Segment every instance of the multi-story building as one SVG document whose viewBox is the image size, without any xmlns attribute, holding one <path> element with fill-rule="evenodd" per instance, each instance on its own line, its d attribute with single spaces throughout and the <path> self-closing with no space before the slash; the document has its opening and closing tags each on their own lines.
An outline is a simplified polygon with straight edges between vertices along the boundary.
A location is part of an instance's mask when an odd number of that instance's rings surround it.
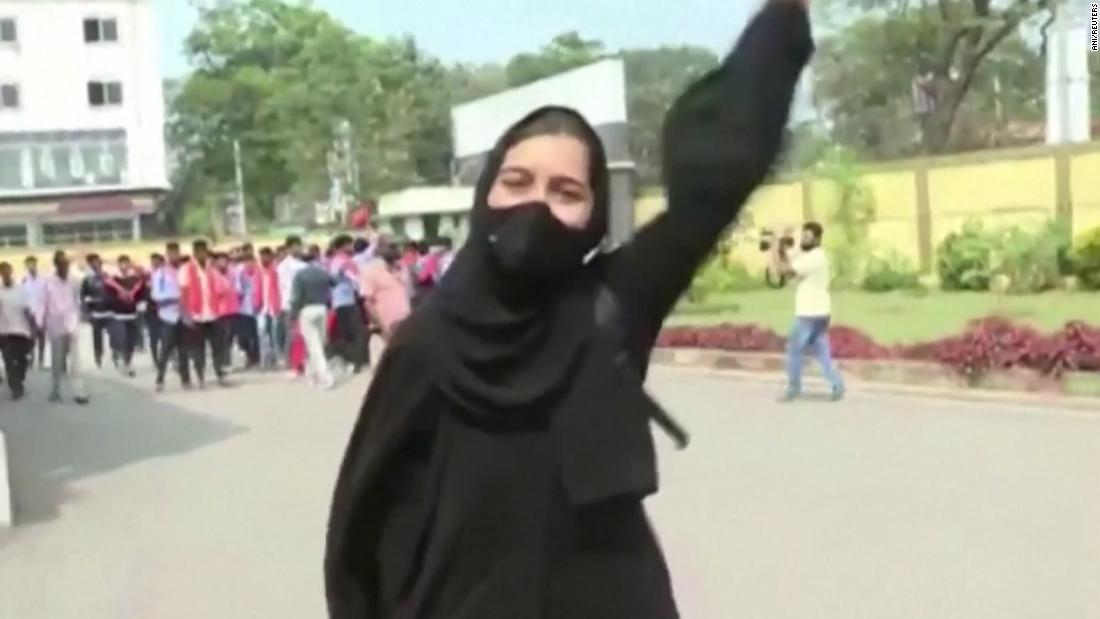
<svg viewBox="0 0 1100 619">
<path fill-rule="evenodd" d="M 152 0 L 0 0 L 0 246 L 81 244 L 141 237 L 141 215 L 152 212 L 155 199 L 167 190 L 164 135 L 164 103 Z"/>
</svg>

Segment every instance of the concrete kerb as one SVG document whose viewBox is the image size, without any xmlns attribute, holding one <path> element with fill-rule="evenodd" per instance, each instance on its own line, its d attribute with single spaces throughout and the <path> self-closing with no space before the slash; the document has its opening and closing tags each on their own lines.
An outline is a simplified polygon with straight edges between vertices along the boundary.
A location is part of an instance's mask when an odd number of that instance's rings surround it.
<svg viewBox="0 0 1100 619">
<path fill-rule="evenodd" d="M 1066 394 L 1064 385 L 1079 376 L 1071 376 L 1060 383 L 1025 370 L 996 373 L 975 386 L 967 385 L 949 369 L 933 362 L 840 360 L 839 364 L 847 382 L 863 391 L 950 400 L 1054 407 L 1100 414 L 1100 398 L 1091 393 L 1087 396 Z M 779 390 L 784 380 L 785 361 L 783 355 L 768 353 L 740 353 L 714 350 L 661 348 L 655 350 L 651 358 L 654 363 L 671 368 L 741 379 L 774 382 Z M 807 388 L 826 388 L 813 361 L 808 361 L 806 366 Z M 1097 377 L 1089 376 L 1090 384 L 1098 381 Z"/>
</svg>

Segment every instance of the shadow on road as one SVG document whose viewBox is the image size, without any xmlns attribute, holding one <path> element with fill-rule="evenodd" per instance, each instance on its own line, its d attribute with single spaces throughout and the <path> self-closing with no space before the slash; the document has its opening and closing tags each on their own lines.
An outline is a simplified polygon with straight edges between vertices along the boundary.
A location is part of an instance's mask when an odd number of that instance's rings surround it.
<svg viewBox="0 0 1100 619">
<path fill-rule="evenodd" d="M 52 404 L 45 400 L 45 374 L 33 378 L 27 398 L 19 403 L 8 401 L 6 389 L 0 393 L 0 426 L 6 437 L 16 526 L 45 522 L 58 517 L 62 505 L 76 497 L 71 483 L 112 471 L 140 461 L 180 454 L 219 442 L 246 431 L 244 427 L 186 410 L 173 404 L 154 399 L 152 394 L 117 381 L 86 375 L 93 399 L 89 406 L 78 406 L 71 402 Z"/>
</svg>

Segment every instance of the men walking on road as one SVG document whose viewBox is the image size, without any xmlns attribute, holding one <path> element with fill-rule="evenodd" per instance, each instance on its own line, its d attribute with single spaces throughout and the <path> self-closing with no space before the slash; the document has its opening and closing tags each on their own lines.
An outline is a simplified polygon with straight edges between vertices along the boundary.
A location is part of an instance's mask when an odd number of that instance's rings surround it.
<svg viewBox="0 0 1100 619">
<path fill-rule="evenodd" d="M 76 403 L 83 405 L 90 401 L 82 379 L 80 369 L 81 361 L 79 332 L 80 312 L 79 282 L 71 276 L 69 259 L 60 249 L 54 256 L 55 273 L 43 280 L 39 300 L 34 303 L 37 324 L 50 342 L 52 387 L 49 398 L 51 402 L 60 402 L 62 398 L 62 382 L 67 380 L 70 393 Z"/>
<path fill-rule="evenodd" d="M 107 295 L 112 318 L 111 327 L 111 342 L 112 356 L 116 367 L 126 376 L 133 377 L 135 373 L 132 367 L 132 359 L 138 343 L 140 327 L 139 318 L 139 304 L 146 293 L 143 276 L 136 272 L 128 255 L 122 255 L 117 260 L 118 273 L 106 279 Z"/>
<path fill-rule="evenodd" d="M 224 355 L 222 349 L 223 343 L 217 321 L 220 295 L 225 293 L 220 283 L 225 281 L 213 266 L 207 241 L 197 239 L 192 246 L 192 258 L 179 270 L 179 284 L 181 292 L 182 319 L 188 326 L 193 347 L 189 355 L 194 365 L 200 388 L 205 385 L 206 349 L 210 349 L 213 368 L 220 384 L 225 384 L 226 369 L 223 364 Z"/>
<path fill-rule="evenodd" d="M 787 372 L 788 384 L 782 401 L 791 401 L 801 396 L 803 356 L 805 349 L 810 348 L 821 366 L 823 374 L 831 387 L 831 395 L 834 400 L 841 400 L 846 390 L 843 381 L 832 359 L 828 333 L 831 311 L 830 281 L 831 273 L 828 259 L 822 246 L 823 228 L 818 222 L 808 222 L 803 225 L 799 254 L 790 260 L 785 253 L 780 253 L 781 267 L 785 275 L 796 278 L 795 321 L 788 340 L 787 361 Z"/>
<path fill-rule="evenodd" d="M 86 256 L 85 260 L 90 271 L 85 277 L 81 285 L 81 299 L 83 311 L 92 329 L 92 338 L 94 362 L 97 368 L 102 367 L 102 361 L 104 353 L 104 336 L 110 337 L 112 318 L 107 283 L 107 277 L 104 272 L 101 258 L 98 254 L 92 253 Z"/>
<path fill-rule="evenodd" d="M 312 384 L 326 388 L 330 388 L 336 383 L 329 369 L 325 353 L 325 347 L 328 307 L 332 283 L 332 279 L 327 271 L 315 259 L 298 271 L 293 281 L 290 296 L 290 320 L 297 323 L 307 351 L 307 376 Z"/>
<path fill-rule="evenodd" d="M 156 391 L 163 391 L 166 372 L 174 354 L 176 359 L 181 382 L 184 389 L 191 389 L 190 369 L 184 335 L 185 326 L 181 321 L 181 293 L 178 276 L 180 261 L 179 244 L 172 242 L 166 246 L 166 261 L 152 272 L 150 295 L 157 308 L 157 318 L 160 322 L 159 331 L 161 338 L 160 352 L 156 359 Z"/>
<path fill-rule="evenodd" d="M 158 367 L 160 357 L 163 347 L 163 331 L 157 304 L 151 297 L 153 273 L 165 266 L 165 257 L 158 253 L 151 253 L 150 258 L 149 269 L 141 272 L 145 285 L 146 291 L 144 295 L 144 307 L 141 311 L 140 319 L 148 336 L 149 348 L 154 367 Z"/>
<path fill-rule="evenodd" d="M 257 319 L 259 311 L 256 274 L 258 267 L 252 246 L 248 245 L 242 247 L 235 264 L 230 266 L 231 285 L 238 299 L 238 309 L 233 326 L 233 338 L 245 354 L 247 369 L 256 368 L 260 363 L 260 356 Z"/>
<path fill-rule="evenodd" d="M 333 255 L 328 269 L 333 281 L 332 296 L 332 306 L 335 313 L 335 330 L 332 348 L 348 365 L 352 373 L 359 373 L 364 365 L 369 364 L 369 348 L 364 313 L 359 300 L 359 270 L 354 261 L 352 252 L 354 241 L 349 235 L 340 235 L 333 240 Z"/>
<path fill-rule="evenodd" d="M 234 340 L 234 331 L 240 309 L 240 299 L 237 291 L 232 284 L 231 260 L 228 254 L 222 252 L 214 253 L 213 260 L 214 268 L 211 274 L 211 281 L 217 301 L 215 311 L 217 315 L 217 336 L 220 341 L 220 361 L 215 361 L 228 371 L 232 364 L 232 347 Z"/>
<path fill-rule="evenodd" d="M 275 261 L 275 254 L 268 246 L 260 249 L 260 262 L 253 274 L 254 279 L 253 290 L 257 312 L 256 318 L 261 360 L 264 369 L 275 369 L 278 365 L 279 360 L 286 357 L 285 343 L 278 326 L 283 313 L 283 301 Z"/>
<path fill-rule="evenodd" d="M 277 264 L 276 271 L 280 289 L 280 297 L 285 301 L 284 309 L 280 321 L 280 329 L 283 342 L 283 349 L 288 355 L 287 361 L 289 367 L 294 365 L 289 358 L 291 347 L 292 335 L 295 331 L 290 317 L 289 306 L 292 288 L 295 277 L 306 265 L 303 256 L 304 251 L 301 237 L 291 235 L 287 238 L 284 245 L 284 256 Z"/>
<path fill-rule="evenodd" d="M 43 278 L 39 277 L 37 259 L 35 256 L 28 256 L 25 260 L 25 274 L 21 284 L 25 291 L 27 298 L 33 300 L 40 298 L 42 293 Z M 37 362 L 39 369 L 44 369 L 45 365 L 45 334 L 40 331 L 36 325 L 34 336 L 33 334 L 34 344 L 33 348 L 37 351 Z"/>
<path fill-rule="evenodd" d="M 377 251 L 374 258 L 360 270 L 360 280 L 359 284 L 365 307 L 370 315 L 372 324 L 379 328 L 384 339 L 388 342 L 398 325 L 411 313 L 410 301 L 405 284 L 396 273 L 400 256 L 398 248 L 389 239 L 379 239 L 377 243 Z"/>
<path fill-rule="evenodd" d="M 13 399 L 17 400 L 23 398 L 25 379 L 31 355 L 33 328 L 34 323 L 30 302 L 24 289 L 14 283 L 12 265 L 7 262 L 0 262 L 0 353 L 7 371 L 7 382 Z"/>
</svg>

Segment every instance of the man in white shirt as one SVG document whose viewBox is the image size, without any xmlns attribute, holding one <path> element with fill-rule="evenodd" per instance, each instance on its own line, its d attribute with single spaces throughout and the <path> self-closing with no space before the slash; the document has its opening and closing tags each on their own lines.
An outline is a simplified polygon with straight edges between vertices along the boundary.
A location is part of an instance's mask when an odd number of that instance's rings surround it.
<svg viewBox="0 0 1100 619">
<path fill-rule="evenodd" d="M 24 383 L 31 356 L 33 329 L 33 316 L 29 298 L 24 287 L 15 285 L 12 265 L 7 262 L 0 262 L 0 349 L 7 372 L 7 380 L 13 400 L 21 399 L 24 394 Z"/>
<path fill-rule="evenodd" d="M 296 275 L 308 265 L 302 258 L 303 252 L 303 244 L 301 238 L 297 236 L 288 236 L 284 246 L 286 255 L 279 263 L 276 268 L 276 274 L 278 281 L 280 296 L 283 302 L 283 307 L 278 320 L 278 332 L 282 336 L 281 341 L 282 351 L 289 355 L 292 330 L 289 309 L 293 283 Z"/>
<path fill-rule="evenodd" d="M 821 366 L 823 375 L 831 386 L 831 394 L 834 401 L 842 399 L 845 392 L 844 382 L 832 360 L 828 332 L 831 314 L 831 301 L 830 288 L 831 276 L 828 258 L 821 246 L 823 228 L 817 221 L 803 224 L 799 254 L 789 261 L 784 255 L 780 258 L 784 274 L 796 280 L 795 321 L 788 340 L 787 359 L 787 374 L 788 382 L 783 401 L 791 401 L 801 396 L 803 355 L 807 348 L 811 349 Z"/>
<path fill-rule="evenodd" d="M 25 272 L 21 285 L 27 298 L 31 300 L 38 299 L 42 294 L 44 278 L 39 276 L 37 258 L 33 255 L 27 257 L 24 262 Z M 35 345 L 31 347 L 37 349 L 37 359 L 39 369 L 43 369 L 45 365 L 45 334 L 35 326 L 32 336 Z"/>
</svg>

